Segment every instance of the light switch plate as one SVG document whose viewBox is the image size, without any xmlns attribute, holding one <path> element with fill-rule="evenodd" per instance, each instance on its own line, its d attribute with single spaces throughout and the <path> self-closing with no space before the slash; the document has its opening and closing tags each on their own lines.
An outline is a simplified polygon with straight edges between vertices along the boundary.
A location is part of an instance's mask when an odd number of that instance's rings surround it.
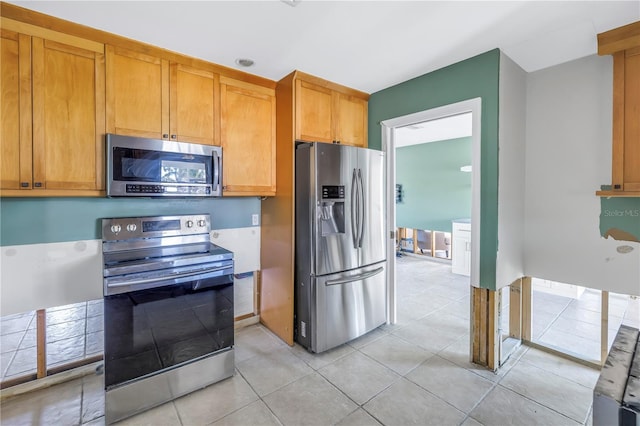
<svg viewBox="0 0 640 426">
<path fill-rule="evenodd" d="M 259 215 L 257 214 L 253 214 L 252 217 L 252 225 L 255 226 L 259 225 Z"/>
</svg>

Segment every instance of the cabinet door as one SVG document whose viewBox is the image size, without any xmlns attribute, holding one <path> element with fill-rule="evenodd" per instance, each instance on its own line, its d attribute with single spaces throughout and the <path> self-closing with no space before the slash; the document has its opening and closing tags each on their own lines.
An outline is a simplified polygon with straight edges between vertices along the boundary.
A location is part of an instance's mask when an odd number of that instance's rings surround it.
<svg viewBox="0 0 640 426">
<path fill-rule="evenodd" d="M 0 60 L 1 87 L 0 110 L 1 115 L 0 142 L 0 189 L 30 189 L 32 182 L 32 161 L 31 92 L 31 40 L 29 36 L 23 35 L 2 29 L 1 34 L 2 38 L 0 46 L 1 55 Z"/>
<path fill-rule="evenodd" d="M 171 64 L 170 102 L 170 139 L 175 140 L 212 145 L 219 145 L 219 136 L 217 123 L 219 115 L 218 107 L 219 103 L 219 75 L 206 71 L 197 69 L 180 64 Z"/>
<path fill-rule="evenodd" d="M 296 80 L 296 99 L 295 103 L 296 115 L 295 119 L 296 125 L 296 139 L 312 142 L 314 141 L 331 143 L 334 139 L 333 94 L 331 89 L 323 87 L 301 80 Z"/>
<path fill-rule="evenodd" d="M 335 138 L 339 143 L 361 147 L 367 147 L 367 126 L 368 104 L 366 100 L 340 93 L 336 93 L 335 113 L 336 133 Z"/>
<path fill-rule="evenodd" d="M 111 46 L 106 46 L 106 59 L 107 63 L 106 80 L 106 125 L 108 133 L 112 133 L 158 139 L 169 138 L 169 62 L 156 57 Z"/>
<path fill-rule="evenodd" d="M 224 162 L 223 171 L 224 195 L 275 195 L 276 186 L 275 177 L 276 167 L 275 147 L 275 125 L 275 90 L 222 77 L 221 82 L 221 138 Z"/>
<path fill-rule="evenodd" d="M 103 176 L 104 90 L 104 54 L 56 42 L 34 37 L 32 41 L 33 105 L 33 188 L 59 189 L 94 190 L 103 189 Z"/>
</svg>

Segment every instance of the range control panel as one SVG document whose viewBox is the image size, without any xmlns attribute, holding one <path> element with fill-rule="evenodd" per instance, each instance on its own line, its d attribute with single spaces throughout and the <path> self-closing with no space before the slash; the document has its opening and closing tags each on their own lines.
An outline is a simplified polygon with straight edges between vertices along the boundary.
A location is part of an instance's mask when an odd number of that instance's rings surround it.
<svg viewBox="0 0 640 426">
<path fill-rule="evenodd" d="M 157 216 L 125 218 L 116 218 L 102 219 L 102 237 L 103 241 L 109 241 L 133 239 L 138 238 L 148 238 L 172 236 L 183 236 L 209 233 L 211 227 L 209 214 L 199 214 L 195 215 Z"/>
</svg>

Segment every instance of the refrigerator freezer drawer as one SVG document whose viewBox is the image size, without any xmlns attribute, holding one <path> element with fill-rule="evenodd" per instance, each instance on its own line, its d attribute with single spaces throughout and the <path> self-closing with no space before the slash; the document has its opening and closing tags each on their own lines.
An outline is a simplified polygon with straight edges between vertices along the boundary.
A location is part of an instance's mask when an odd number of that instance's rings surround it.
<svg viewBox="0 0 640 426">
<path fill-rule="evenodd" d="M 365 334 L 386 322 L 386 261 L 348 272 L 319 277 L 313 277 L 311 289 L 316 296 L 310 314 L 310 325 L 304 325 L 311 334 L 310 339 L 304 339 L 306 343 L 300 342 L 312 351 L 318 353 L 338 346 Z M 303 325 L 299 324 L 299 331 Z"/>
</svg>

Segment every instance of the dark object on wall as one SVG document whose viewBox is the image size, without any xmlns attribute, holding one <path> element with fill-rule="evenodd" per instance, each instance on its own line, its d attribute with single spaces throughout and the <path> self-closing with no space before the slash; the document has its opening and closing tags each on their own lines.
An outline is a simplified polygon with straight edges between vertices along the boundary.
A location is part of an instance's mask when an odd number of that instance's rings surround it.
<svg viewBox="0 0 640 426">
<path fill-rule="evenodd" d="M 404 194 L 403 191 L 402 184 L 396 184 L 395 193 L 396 203 L 402 203 L 403 201 Z"/>
</svg>

